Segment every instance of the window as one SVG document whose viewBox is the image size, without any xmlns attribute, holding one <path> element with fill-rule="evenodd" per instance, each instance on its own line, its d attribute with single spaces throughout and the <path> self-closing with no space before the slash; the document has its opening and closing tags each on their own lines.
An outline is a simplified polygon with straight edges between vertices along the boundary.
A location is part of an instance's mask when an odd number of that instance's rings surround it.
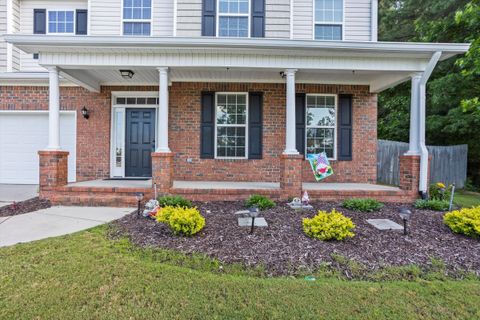
<svg viewBox="0 0 480 320">
<path fill-rule="evenodd" d="M 335 140 L 336 134 L 336 96 L 332 95 L 307 95 L 306 102 L 306 154 L 317 154 L 323 152 L 325 152 L 328 158 L 335 158 L 336 156 Z"/>
<path fill-rule="evenodd" d="M 48 11 L 48 33 L 74 33 L 74 11 Z"/>
<path fill-rule="evenodd" d="M 123 35 L 140 35 L 149 36 L 151 33 L 151 0 L 123 0 Z"/>
<path fill-rule="evenodd" d="M 218 0 L 218 30 L 217 34 L 222 37 L 249 37 L 249 0 Z"/>
<path fill-rule="evenodd" d="M 314 32 L 316 40 L 342 40 L 343 11 L 343 0 L 315 0 L 315 23 Z"/>
<path fill-rule="evenodd" d="M 215 150 L 216 158 L 247 158 L 247 153 L 247 120 L 248 109 L 246 93 L 220 93 L 216 95 L 216 143 Z"/>
</svg>

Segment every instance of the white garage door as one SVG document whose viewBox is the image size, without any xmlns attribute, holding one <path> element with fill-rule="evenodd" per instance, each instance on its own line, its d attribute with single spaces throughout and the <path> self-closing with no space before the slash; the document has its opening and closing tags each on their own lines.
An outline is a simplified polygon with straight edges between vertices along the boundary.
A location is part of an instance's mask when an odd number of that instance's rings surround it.
<svg viewBox="0 0 480 320">
<path fill-rule="evenodd" d="M 39 162 L 38 151 L 45 149 L 48 143 L 48 113 L 41 111 L 30 112 L 26 111 L 9 111 L 5 112 L 0 112 L 0 183 L 21 184 L 38 184 L 39 180 Z M 76 137 L 76 121 L 75 112 L 62 112 L 60 118 L 60 143 L 62 150 L 69 151 L 68 164 L 68 181 L 73 182 L 76 178 L 76 149 L 75 145 Z"/>
</svg>

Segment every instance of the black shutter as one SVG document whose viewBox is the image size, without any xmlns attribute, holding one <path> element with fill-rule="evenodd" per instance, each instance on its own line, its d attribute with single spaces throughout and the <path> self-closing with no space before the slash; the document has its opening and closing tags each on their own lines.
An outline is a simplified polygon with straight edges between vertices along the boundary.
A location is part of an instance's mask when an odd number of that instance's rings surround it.
<svg viewBox="0 0 480 320">
<path fill-rule="evenodd" d="M 249 100 L 248 127 L 249 131 L 248 136 L 248 159 L 262 159 L 263 147 L 262 139 L 263 139 L 263 93 L 249 93 Z"/>
<path fill-rule="evenodd" d="M 252 5 L 251 3 L 252 8 L 251 19 L 251 37 L 264 37 L 265 35 L 265 0 L 252 0 Z"/>
<path fill-rule="evenodd" d="M 216 34 L 216 0 L 203 0 L 202 9 L 202 36 L 215 36 Z"/>
<path fill-rule="evenodd" d="M 36 34 L 46 34 L 46 9 L 34 9 L 34 28 L 33 33 Z"/>
<path fill-rule="evenodd" d="M 296 118 L 296 147 L 297 151 L 301 154 L 305 154 L 305 138 L 306 140 L 305 131 L 305 122 L 306 118 L 305 114 L 306 110 L 306 95 L 303 93 L 297 93 L 296 96 L 296 106 L 295 104 L 296 112 L 295 116 Z"/>
<path fill-rule="evenodd" d="M 337 159 L 343 161 L 352 161 L 352 124 L 353 120 L 352 113 L 352 95 L 339 95 L 338 118 L 338 154 Z"/>
<path fill-rule="evenodd" d="M 203 92 L 201 98 L 201 133 L 200 158 L 205 159 L 214 159 L 214 146 L 215 126 L 214 122 L 215 112 L 215 94 L 212 92 Z"/>
<path fill-rule="evenodd" d="M 83 9 L 77 9 L 76 12 L 76 34 L 79 35 L 87 35 L 88 17 L 88 11 Z"/>
</svg>

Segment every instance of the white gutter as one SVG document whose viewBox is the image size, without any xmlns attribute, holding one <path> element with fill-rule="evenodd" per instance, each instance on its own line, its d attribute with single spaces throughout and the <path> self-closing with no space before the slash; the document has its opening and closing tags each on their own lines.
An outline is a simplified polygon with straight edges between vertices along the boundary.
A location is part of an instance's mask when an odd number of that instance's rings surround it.
<svg viewBox="0 0 480 320">
<path fill-rule="evenodd" d="M 420 167 L 419 190 L 423 197 L 427 194 L 428 188 L 428 162 L 429 155 L 426 146 L 425 132 L 426 130 L 426 84 L 442 55 L 442 51 L 437 51 L 431 58 L 423 74 L 419 84 L 419 130 L 420 134 L 419 141 L 419 146 L 421 154 Z"/>
</svg>

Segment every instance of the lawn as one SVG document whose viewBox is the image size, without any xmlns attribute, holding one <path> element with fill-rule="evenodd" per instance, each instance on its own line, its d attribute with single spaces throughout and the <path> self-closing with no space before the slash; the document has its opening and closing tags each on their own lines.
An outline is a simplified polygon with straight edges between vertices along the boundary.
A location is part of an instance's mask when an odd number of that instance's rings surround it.
<svg viewBox="0 0 480 320">
<path fill-rule="evenodd" d="M 454 202 L 458 205 L 462 207 L 467 207 L 480 206 L 480 193 L 471 192 L 462 190 L 456 192 L 454 198 Z"/>
<path fill-rule="evenodd" d="M 412 281 L 371 282 L 342 280 L 334 277 L 325 277 L 312 282 L 294 278 L 262 278 L 254 276 L 255 271 L 245 270 L 234 265 L 227 265 L 222 268 L 219 262 L 196 256 L 188 256 L 160 251 L 134 249 L 126 240 L 108 240 L 105 226 L 71 235 L 0 249 L 0 319 L 7 319 L 154 319 L 354 319 L 403 318 L 443 319 L 480 318 L 480 282 L 476 280 Z"/>
</svg>

